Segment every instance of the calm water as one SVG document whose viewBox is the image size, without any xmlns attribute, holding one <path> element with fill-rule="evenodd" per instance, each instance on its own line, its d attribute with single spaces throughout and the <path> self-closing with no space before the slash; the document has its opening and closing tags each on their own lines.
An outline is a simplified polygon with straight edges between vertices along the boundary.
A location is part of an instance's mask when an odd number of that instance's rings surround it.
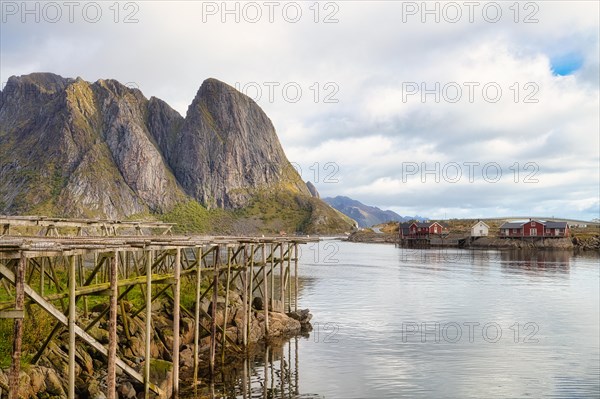
<svg viewBox="0 0 600 399">
<path fill-rule="evenodd" d="M 271 398 L 431 398 L 504 398 L 509 397 L 592 398 L 600 396 L 599 258 L 597 254 L 577 254 L 553 251 L 472 251 L 449 249 L 411 250 L 395 248 L 389 245 L 323 242 L 318 246 L 305 246 L 302 255 L 300 305 L 313 313 L 314 330 L 308 338 L 297 338 L 264 354 L 249 359 L 247 367 L 232 386 L 220 388 L 228 391 L 226 397 Z"/>
</svg>

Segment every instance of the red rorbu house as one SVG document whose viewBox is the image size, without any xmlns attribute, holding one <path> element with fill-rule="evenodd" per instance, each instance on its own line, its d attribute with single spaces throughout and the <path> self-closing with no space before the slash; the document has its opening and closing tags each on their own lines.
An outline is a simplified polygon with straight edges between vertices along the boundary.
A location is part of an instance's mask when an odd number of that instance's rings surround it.
<svg viewBox="0 0 600 399">
<path fill-rule="evenodd" d="M 536 220 L 530 220 L 526 222 L 507 222 L 500 226 L 500 237 L 504 238 L 519 237 L 568 237 L 570 233 L 567 222 L 547 222 Z"/>
<path fill-rule="evenodd" d="M 407 238 L 410 236 L 410 229 L 411 223 L 406 222 L 404 223 L 400 223 L 399 226 L 399 235 L 400 239 Z"/>
<path fill-rule="evenodd" d="M 410 225 L 408 233 L 409 238 L 425 238 L 431 235 L 440 235 L 447 232 L 445 228 L 441 224 L 437 222 L 414 222 Z"/>
</svg>

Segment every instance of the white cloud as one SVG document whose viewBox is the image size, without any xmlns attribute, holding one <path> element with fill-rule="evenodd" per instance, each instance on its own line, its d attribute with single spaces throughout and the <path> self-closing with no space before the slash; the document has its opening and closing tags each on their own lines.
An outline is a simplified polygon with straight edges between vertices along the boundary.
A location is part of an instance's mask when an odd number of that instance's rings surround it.
<svg viewBox="0 0 600 399">
<path fill-rule="evenodd" d="M 430 215 L 466 216 L 494 212 L 518 213 L 533 210 L 537 203 L 566 216 L 586 218 L 598 217 L 599 153 L 599 6 L 597 2 L 537 2 L 536 23 L 521 23 L 529 10 L 521 9 L 518 24 L 509 2 L 501 3 L 503 15 L 498 23 L 487 23 L 478 11 L 474 22 L 442 23 L 421 23 L 419 14 L 402 21 L 403 2 L 336 2 L 338 24 L 313 23 L 312 3 L 301 3 L 303 14 L 300 23 L 286 23 L 279 8 L 269 24 L 264 6 L 262 22 L 220 22 L 220 15 L 209 16 L 203 23 L 203 8 L 208 2 L 138 2 L 137 24 L 122 23 L 129 10 L 121 9 L 117 24 L 109 3 L 102 3 L 103 17 L 97 24 L 89 24 L 77 13 L 74 23 L 21 23 L 19 17 L 8 16 L 0 26 L 0 79 L 42 70 L 93 81 L 104 77 L 137 84 L 146 96 L 156 96 L 166 101 L 184 115 L 203 79 L 213 76 L 232 85 L 257 84 L 262 91 L 258 102 L 274 122 L 289 158 L 302 166 L 304 179 L 315 179 L 314 163 L 320 167 L 318 189 L 325 195 L 346 194 L 376 205 L 413 210 Z M 534 190 L 515 184 L 427 184 L 401 181 L 402 162 L 498 162 L 505 170 L 515 163 L 535 162 L 539 167 L 540 182 Z M 402 88 L 411 82 L 428 86 L 457 82 L 463 89 L 463 99 L 455 104 L 443 99 L 437 104 L 429 94 L 423 104 L 419 94 L 403 98 Z M 551 60 L 566 54 L 579 54 L 584 63 L 572 76 L 554 76 Z M 481 86 L 494 81 L 502 90 L 501 100 L 493 104 L 482 98 Z M 303 95 L 298 102 L 286 101 L 282 89 L 287 82 L 300 86 Z M 329 161 L 338 166 L 337 183 L 323 183 L 327 170 L 321 170 Z M 473 103 L 467 102 L 468 90 L 464 82 L 478 82 Z M 271 99 L 266 81 L 278 83 Z M 336 9 L 320 9 L 319 21 Z M 563 193 L 577 192 L 576 198 L 563 199 Z M 537 103 L 523 102 L 528 93 Z M 514 101 L 516 86 L 519 90 L 519 101 Z M 324 103 L 326 95 L 337 102 Z"/>
</svg>

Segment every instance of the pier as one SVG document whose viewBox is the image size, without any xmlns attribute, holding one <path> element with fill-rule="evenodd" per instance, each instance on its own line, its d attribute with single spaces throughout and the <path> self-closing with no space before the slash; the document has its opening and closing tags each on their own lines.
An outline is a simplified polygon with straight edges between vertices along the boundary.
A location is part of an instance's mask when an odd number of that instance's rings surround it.
<svg viewBox="0 0 600 399">
<path fill-rule="evenodd" d="M 218 352 L 224 359 L 226 349 L 243 353 L 249 342 L 253 298 L 261 297 L 264 308 L 264 335 L 269 337 L 269 310 L 281 312 L 298 311 L 298 246 L 318 239 L 299 237 L 233 237 L 172 235 L 172 224 L 158 223 L 57 219 L 38 217 L 0 217 L 0 299 L 0 318 L 14 319 L 12 356 L 8 387 L 9 399 L 18 399 L 22 339 L 27 306 L 36 305 L 52 316 L 55 324 L 50 336 L 40 338 L 40 348 L 31 361 L 35 364 L 58 334 L 66 331 L 68 335 L 68 398 L 75 398 L 77 343 L 84 343 L 104 356 L 107 368 L 107 399 L 116 399 L 116 373 L 118 368 L 145 388 L 145 398 L 152 392 L 157 395 L 177 398 L 179 394 L 180 320 L 182 313 L 194 319 L 194 384 L 198 377 L 200 331 L 210 335 L 210 357 L 208 366 L 213 372 Z M 156 381 L 151 381 L 152 304 L 159 299 L 165 299 L 172 304 L 172 393 L 162 392 Z M 117 356 L 117 318 L 119 314 L 127 336 L 131 319 L 140 318 L 145 323 L 144 362 L 140 372 L 128 361 Z M 226 334 L 230 287 L 237 287 L 243 299 L 242 343 L 235 342 Z M 182 280 L 194 285 L 195 309 L 186 309 L 181 303 Z M 108 321 L 108 344 L 102 344 L 88 332 L 102 320 Z M 89 297 L 101 298 L 103 309 L 95 319 L 87 322 Z M 135 294 L 143 299 L 143 305 L 127 311 L 123 301 Z M 217 304 L 219 299 L 225 303 L 222 325 L 217 323 Z M 213 298 L 210 313 L 200 307 L 203 298 Z M 206 277 L 211 282 L 206 288 L 201 283 Z M 210 319 L 210 329 L 200 322 Z M 219 290 L 219 284 L 224 286 L 224 292 Z"/>
</svg>

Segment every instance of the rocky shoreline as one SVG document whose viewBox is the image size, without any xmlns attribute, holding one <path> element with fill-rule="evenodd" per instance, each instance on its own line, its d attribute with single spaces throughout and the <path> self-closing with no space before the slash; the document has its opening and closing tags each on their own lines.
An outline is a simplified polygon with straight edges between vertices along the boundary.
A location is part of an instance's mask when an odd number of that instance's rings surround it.
<svg viewBox="0 0 600 399">
<path fill-rule="evenodd" d="M 36 365 L 23 365 L 20 377 L 20 398 L 57 399 L 66 398 L 68 369 L 68 341 L 65 333 L 64 337 L 58 336 L 50 344 Z M 151 381 L 160 387 L 168 398 L 172 390 L 172 355 L 171 350 L 173 342 L 172 303 L 167 300 L 153 303 L 151 359 Z M 312 315 L 306 310 L 288 313 L 269 311 L 269 335 L 265 337 L 265 313 L 259 298 L 254 298 L 248 338 L 249 350 L 254 346 L 266 343 L 274 339 L 289 338 L 312 330 L 310 322 Z M 105 399 L 107 369 L 105 356 L 83 343 L 77 342 L 76 360 L 76 395 L 80 398 Z M 129 318 L 124 324 L 122 314 L 118 316 L 118 342 L 117 356 L 139 372 L 143 372 L 145 365 L 144 353 L 145 327 L 142 311 L 141 316 Z M 182 382 L 193 378 L 193 350 L 194 328 L 193 318 L 184 311 L 180 321 L 180 373 Z M 243 304 L 241 296 L 235 292 L 231 292 L 230 305 L 228 309 L 226 335 L 229 341 L 242 348 Z M 117 396 L 122 399 L 143 398 L 144 387 L 117 368 Z M 209 376 L 209 352 L 211 337 L 201 329 L 199 351 L 201 376 Z M 91 335 L 104 345 L 108 343 L 108 322 L 102 322 L 88 331 Z M 220 369 L 243 359 L 244 354 L 227 350 L 225 363 L 217 362 L 216 369 Z M 8 389 L 8 370 L 0 370 L 0 397 L 4 399 Z M 217 301 L 216 320 L 218 325 L 224 325 L 225 304 Z M 90 321 L 100 314 L 103 306 L 97 306 L 87 315 Z M 200 305 L 209 315 L 213 303 L 205 299 Z M 201 324 L 209 331 L 211 326 L 210 318 L 201 318 Z M 222 336 L 217 332 L 217 342 L 221 342 Z M 220 356 L 220 344 L 216 348 Z"/>
<path fill-rule="evenodd" d="M 355 232 L 354 232 L 344 239 L 344 241 L 352 242 L 367 243 L 397 243 L 397 234 L 383 233 L 377 233 L 371 230 L 360 230 Z"/>
</svg>

